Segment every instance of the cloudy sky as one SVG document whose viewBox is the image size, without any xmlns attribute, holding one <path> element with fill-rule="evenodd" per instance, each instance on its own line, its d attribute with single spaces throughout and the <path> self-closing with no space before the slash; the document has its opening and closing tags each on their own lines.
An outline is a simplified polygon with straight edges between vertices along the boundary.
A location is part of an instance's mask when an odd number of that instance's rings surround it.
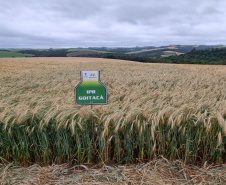
<svg viewBox="0 0 226 185">
<path fill-rule="evenodd" d="M 155 46 L 181 44 L 221 44 L 226 45 L 226 0 L 0 0 L 0 48 L 44 48 L 83 47 L 99 47 L 104 46 L 108 47 L 143 46 Z"/>
</svg>

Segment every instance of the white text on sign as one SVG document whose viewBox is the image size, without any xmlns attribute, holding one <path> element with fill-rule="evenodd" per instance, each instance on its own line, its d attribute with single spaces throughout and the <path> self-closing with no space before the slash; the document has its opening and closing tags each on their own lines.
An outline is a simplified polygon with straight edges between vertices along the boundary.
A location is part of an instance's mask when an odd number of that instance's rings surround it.
<svg viewBox="0 0 226 185">
<path fill-rule="evenodd" d="M 81 100 L 103 100 L 104 99 L 102 95 L 100 96 L 80 96 L 78 97 L 80 101 Z"/>
<path fill-rule="evenodd" d="M 96 93 L 95 90 L 87 90 L 87 94 L 95 94 Z"/>
</svg>

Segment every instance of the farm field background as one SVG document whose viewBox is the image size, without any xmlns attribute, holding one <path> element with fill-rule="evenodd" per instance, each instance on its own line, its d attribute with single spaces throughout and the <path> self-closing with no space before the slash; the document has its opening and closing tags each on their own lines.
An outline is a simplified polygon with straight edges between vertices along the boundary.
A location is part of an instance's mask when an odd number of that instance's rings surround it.
<svg viewBox="0 0 226 185">
<path fill-rule="evenodd" d="M 224 163 L 226 159 L 226 85 L 226 66 L 214 66 L 163 64 L 149 64 L 126 61 L 93 58 L 17 58 L 11 59 L 1 58 L 0 63 L 0 157 L 25 165 L 36 163 L 49 164 L 55 163 L 59 164 L 73 160 L 75 164 L 104 162 L 133 163 L 138 159 L 142 161 L 154 159 L 161 155 L 170 160 L 180 159 L 188 163 L 199 163 L 204 164 L 205 162 Z M 74 100 L 74 88 L 80 81 L 80 74 L 81 70 L 100 70 L 101 80 L 108 88 L 108 105 L 98 105 L 94 107 L 75 105 Z M 94 121 L 94 128 L 91 127 Z"/>
<path fill-rule="evenodd" d="M 1 51 L 0 49 L 0 58 L 7 57 L 5 58 L 10 57 L 10 58 L 13 57 L 31 57 L 34 55 L 28 54 L 19 53 L 17 50 L 7 51 L 9 50 L 5 51 Z"/>
</svg>

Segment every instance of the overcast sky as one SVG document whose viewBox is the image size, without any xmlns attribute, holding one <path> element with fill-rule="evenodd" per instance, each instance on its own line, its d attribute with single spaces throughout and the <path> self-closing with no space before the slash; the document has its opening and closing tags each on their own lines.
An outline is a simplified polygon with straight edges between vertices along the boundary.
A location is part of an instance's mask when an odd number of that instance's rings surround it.
<svg viewBox="0 0 226 185">
<path fill-rule="evenodd" d="M 221 44 L 226 45 L 226 0 L 0 0 L 0 48 L 43 48 L 82 47 L 99 47 L 104 46 L 108 47 L 143 46 L 154 46 L 184 44 Z"/>
</svg>

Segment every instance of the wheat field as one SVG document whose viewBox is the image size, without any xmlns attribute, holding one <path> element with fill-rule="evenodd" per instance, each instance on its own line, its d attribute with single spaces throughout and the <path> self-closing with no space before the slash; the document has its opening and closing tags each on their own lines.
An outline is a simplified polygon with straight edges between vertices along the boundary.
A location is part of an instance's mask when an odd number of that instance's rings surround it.
<svg viewBox="0 0 226 185">
<path fill-rule="evenodd" d="M 36 163 L 48 164 L 55 163 L 59 164 L 73 160 L 79 164 L 86 162 L 91 163 L 105 162 L 132 163 L 138 159 L 144 161 L 154 159 L 160 156 L 173 160 L 180 159 L 188 163 L 206 163 L 204 162 L 224 163 L 226 159 L 226 66 L 215 66 L 163 64 L 150 64 L 116 60 L 92 58 L 17 58 L 9 59 L 1 58 L 0 63 L 0 157 L 25 165 Z M 74 94 L 74 88 L 80 81 L 80 73 L 84 70 L 99 70 L 102 83 L 108 87 L 108 105 L 87 106 L 75 105 Z"/>
</svg>

